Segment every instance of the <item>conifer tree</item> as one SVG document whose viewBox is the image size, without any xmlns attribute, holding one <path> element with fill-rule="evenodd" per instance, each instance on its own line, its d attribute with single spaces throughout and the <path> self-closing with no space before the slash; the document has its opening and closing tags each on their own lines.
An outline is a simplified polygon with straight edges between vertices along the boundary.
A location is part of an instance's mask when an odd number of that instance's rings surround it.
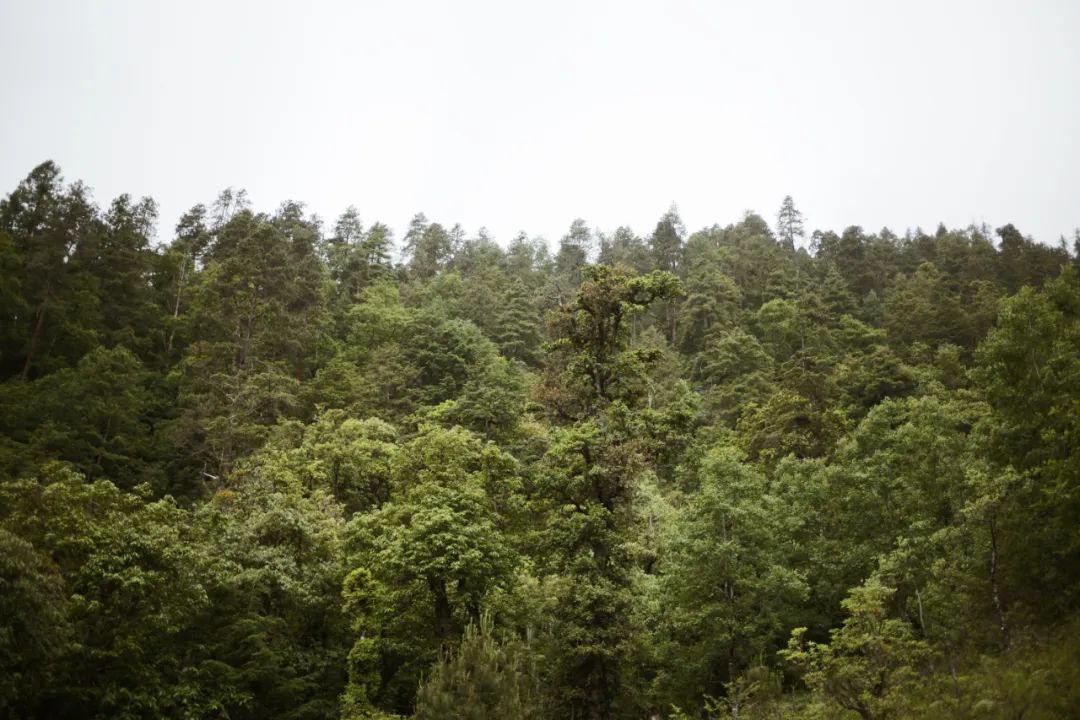
<svg viewBox="0 0 1080 720">
<path fill-rule="evenodd" d="M 797 239 L 802 240 L 805 236 L 802 213 L 796 209 L 792 196 L 786 195 L 777 216 L 777 238 L 786 249 L 794 251 Z"/>
</svg>

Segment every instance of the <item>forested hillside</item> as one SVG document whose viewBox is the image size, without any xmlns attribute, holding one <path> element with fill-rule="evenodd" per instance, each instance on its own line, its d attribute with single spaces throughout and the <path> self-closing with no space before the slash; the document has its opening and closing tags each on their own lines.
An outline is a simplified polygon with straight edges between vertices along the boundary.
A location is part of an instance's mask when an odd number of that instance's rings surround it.
<svg viewBox="0 0 1080 720">
<path fill-rule="evenodd" d="M 561 240 L 491 238 L 416 215 L 402 237 L 353 209 L 324 224 L 294 201 L 264 213 L 235 190 L 193 208 L 154 242 L 155 203 L 125 195 L 99 206 L 85 187 L 44 162 L 0 202 L 0 717 L 30 719 L 111 718 L 590 720 L 666 718 L 1066 718 L 1080 705 L 1080 248 L 1036 243 L 1013 227 L 870 233 L 858 227 L 810 233 L 790 197 L 773 213 L 688 232 L 673 206 L 644 238 L 625 227 L 603 234 L 576 219 Z"/>
</svg>

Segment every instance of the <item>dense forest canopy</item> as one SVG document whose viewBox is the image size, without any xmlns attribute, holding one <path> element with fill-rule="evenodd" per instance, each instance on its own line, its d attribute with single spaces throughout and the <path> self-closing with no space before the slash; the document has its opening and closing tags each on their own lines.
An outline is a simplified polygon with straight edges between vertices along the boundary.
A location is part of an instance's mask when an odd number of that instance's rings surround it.
<svg viewBox="0 0 1080 720">
<path fill-rule="evenodd" d="M 402 238 L 351 208 L 327 225 L 290 200 L 268 214 L 231 189 L 184 214 L 166 243 L 155 245 L 156 203 L 123 195 L 104 207 L 46 161 L 0 202 L 0 716 L 14 718 L 571 719 L 720 718 L 1062 718 L 1080 705 L 1080 244 L 1040 245 L 1011 225 L 921 232 L 809 231 L 793 199 L 785 197 L 772 223 L 757 214 L 688 233 L 673 205 L 645 238 L 625 227 L 603 234 L 576 219 L 555 247 L 523 233 L 505 244 L 415 215 Z"/>
</svg>

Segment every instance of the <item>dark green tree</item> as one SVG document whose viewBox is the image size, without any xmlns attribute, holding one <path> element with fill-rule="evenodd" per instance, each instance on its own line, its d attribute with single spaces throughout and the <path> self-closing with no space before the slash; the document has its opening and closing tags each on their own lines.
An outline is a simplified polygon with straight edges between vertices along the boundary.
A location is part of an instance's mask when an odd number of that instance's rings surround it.
<svg viewBox="0 0 1080 720">
<path fill-rule="evenodd" d="M 634 276 L 628 270 L 594 265 L 583 270 L 583 281 L 575 301 L 552 314 L 549 322 L 553 339 L 539 393 L 549 412 L 562 425 L 543 463 L 540 488 L 548 519 L 543 543 L 546 570 L 557 577 L 552 619 L 554 626 L 549 704 L 554 715 L 599 720 L 612 717 L 622 686 L 631 628 L 630 556 L 627 545 L 636 490 L 650 458 L 639 418 L 632 411 L 640 406 L 650 366 L 659 358 L 658 350 L 630 346 L 630 318 L 647 310 L 651 304 L 680 294 L 679 282 L 672 274 L 658 271 L 646 276 Z"/>
<path fill-rule="evenodd" d="M 777 216 L 777 237 L 782 246 L 789 250 L 794 251 L 798 240 L 805 238 L 805 233 L 802 213 L 795 206 L 791 195 L 786 195 Z"/>
<path fill-rule="evenodd" d="M 16 280 L 26 311 L 14 316 L 11 328 L 7 332 L 17 343 L 18 350 L 5 352 L 5 378 L 17 373 L 23 380 L 71 364 L 98 341 L 101 328 L 100 301 L 92 267 L 102 228 L 99 214 L 83 184 L 75 183 L 65 187 L 60 168 L 49 160 L 35 168 L 0 204 L 0 230 L 14 240 L 14 253 L 9 254 L 9 263 L 16 258 L 19 266 Z"/>
</svg>

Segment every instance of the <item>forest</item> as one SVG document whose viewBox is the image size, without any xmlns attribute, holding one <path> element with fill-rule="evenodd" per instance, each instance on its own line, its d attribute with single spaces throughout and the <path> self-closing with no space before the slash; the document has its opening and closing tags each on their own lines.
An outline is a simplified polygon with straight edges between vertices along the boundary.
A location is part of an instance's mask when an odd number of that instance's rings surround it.
<svg viewBox="0 0 1080 720">
<path fill-rule="evenodd" d="M 773 213 L 687 231 L 674 204 L 644 237 L 625 227 L 604 233 L 578 218 L 556 243 L 522 233 L 508 240 L 415 216 L 401 237 L 351 207 L 330 224 L 292 200 L 267 213 L 233 188 L 183 214 L 175 229 L 160 228 L 154 200 L 122 195 L 105 205 L 45 161 L 0 200 L 0 717 L 27 720 L 182 718 L 317 720 L 621 720 L 1002 718 L 1076 718 L 1080 687 L 1080 238 L 1041 243 L 1014 228 L 811 231 L 791 196 Z"/>
</svg>

